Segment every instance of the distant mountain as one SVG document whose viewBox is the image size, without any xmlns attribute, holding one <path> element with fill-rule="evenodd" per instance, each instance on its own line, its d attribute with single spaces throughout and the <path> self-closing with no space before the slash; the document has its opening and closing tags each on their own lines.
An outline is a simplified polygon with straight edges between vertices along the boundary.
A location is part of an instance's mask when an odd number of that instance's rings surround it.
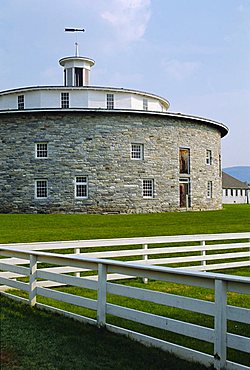
<svg viewBox="0 0 250 370">
<path fill-rule="evenodd" d="M 246 182 L 250 184 L 250 166 L 234 166 L 236 167 L 231 167 L 223 168 L 223 171 L 228 174 L 232 176 L 241 181 Z"/>
</svg>

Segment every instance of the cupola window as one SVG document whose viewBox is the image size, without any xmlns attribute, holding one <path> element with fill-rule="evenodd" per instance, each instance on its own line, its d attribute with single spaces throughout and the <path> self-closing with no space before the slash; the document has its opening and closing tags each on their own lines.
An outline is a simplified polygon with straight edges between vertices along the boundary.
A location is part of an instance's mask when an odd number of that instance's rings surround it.
<svg viewBox="0 0 250 370">
<path fill-rule="evenodd" d="M 75 86 L 83 86 L 83 68 L 75 68 Z"/>
</svg>

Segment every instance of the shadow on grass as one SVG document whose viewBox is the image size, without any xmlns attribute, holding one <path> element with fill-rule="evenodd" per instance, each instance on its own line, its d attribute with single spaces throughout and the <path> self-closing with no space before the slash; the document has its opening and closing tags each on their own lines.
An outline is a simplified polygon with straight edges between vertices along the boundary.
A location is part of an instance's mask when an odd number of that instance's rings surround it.
<svg viewBox="0 0 250 370">
<path fill-rule="evenodd" d="M 1 369 L 49 370 L 58 369 L 62 370 L 75 369 L 93 370 L 97 369 L 106 370 L 135 370 L 144 369 L 149 370 L 170 369 L 187 370 L 191 369 L 202 370 L 206 368 L 200 365 L 186 362 L 155 348 L 148 348 L 127 338 L 107 332 L 105 329 L 100 329 L 71 320 L 58 315 L 34 309 L 5 297 L 1 297 L 2 304 L 1 315 L 1 342 L 2 362 Z"/>
</svg>

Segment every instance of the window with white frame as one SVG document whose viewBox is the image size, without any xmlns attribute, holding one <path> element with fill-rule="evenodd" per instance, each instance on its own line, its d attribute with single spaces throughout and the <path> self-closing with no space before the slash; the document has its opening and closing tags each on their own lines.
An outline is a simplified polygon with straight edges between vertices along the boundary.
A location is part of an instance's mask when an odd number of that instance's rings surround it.
<svg viewBox="0 0 250 370">
<path fill-rule="evenodd" d="M 75 198 L 81 199 L 85 199 L 88 198 L 88 180 L 87 176 L 76 176 L 75 179 Z"/>
<path fill-rule="evenodd" d="M 37 179 L 39 180 L 35 180 L 35 198 L 38 199 L 44 199 L 48 197 L 48 181 L 45 179 Z"/>
<path fill-rule="evenodd" d="M 141 144 L 132 143 L 131 146 L 131 159 L 136 160 L 143 160 L 144 156 L 144 146 L 145 145 Z"/>
<path fill-rule="evenodd" d="M 211 165 L 212 163 L 212 151 L 210 150 L 206 150 L 206 163 L 207 165 Z"/>
<path fill-rule="evenodd" d="M 143 110 L 148 110 L 148 99 L 144 98 L 143 99 Z"/>
<path fill-rule="evenodd" d="M 48 143 L 46 142 L 40 142 L 35 144 L 35 148 L 36 158 L 48 158 Z"/>
<path fill-rule="evenodd" d="M 114 94 L 108 93 L 107 96 L 107 109 L 114 109 Z"/>
<path fill-rule="evenodd" d="M 61 108 L 65 108 L 65 109 L 69 108 L 69 93 L 65 92 L 61 93 Z"/>
<path fill-rule="evenodd" d="M 212 187 L 212 181 L 208 181 L 207 184 L 207 198 L 211 199 L 212 197 L 213 188 Z"/>
<path fill-rule="evenodd" d="M 24 108 L 24 95 L 19 95 L 18 98 L 18 102 L 17 100 L 18 105 L 18 109 L 21 110 L 25 109 Z"/>
<path fill-rule="evenodd" d="M 143 198 L 153 198 L 154 196 L 154 180 L 152 179 L 144 179 L 143 182 Z"/>
</svg>

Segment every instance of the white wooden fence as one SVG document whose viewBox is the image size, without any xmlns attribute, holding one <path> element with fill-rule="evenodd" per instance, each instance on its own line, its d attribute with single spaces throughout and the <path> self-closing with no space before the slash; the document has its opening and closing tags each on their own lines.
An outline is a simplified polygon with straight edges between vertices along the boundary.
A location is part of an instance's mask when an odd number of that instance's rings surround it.
<svg viewBox="0 0 250 370">
<path fill-rule="evenodd" d="M 220 274 L 200 272 L 159 266 L 148 266 L 135 262 L 125 262 L 92 258 L 80 255 L 65 255 L 20 249 L 9 245 L 5 246 L 1 245 L 0 250 L 0 255 L 10 258 L 0 260 L 0 269 L 16 276 L 0 274 L 0 284 L 28 292 L 30 304 L 39 308 L 48 309 L 61 313 L 72 318 L 100 326 L 105 326 L 108 330 L 126 335 L 145 344 L 159 347 L 187 360 L 200 362 L 206 366 L 214 365 L 215 369 L 244 370 L 250 367 L 227 360 L 227 348 L 232 348 L 243 352 L 250 353 L 250 338 L 237 334 L 229 333 L 227 329 L 228 320 L 250 325 L 250 309 L 227 305 L 227 292 L 250 295 L 250 278 Z M 214 317 L 214 327 L 210 328 L 178 320 L 109 303 L 107 299 L 107 294 L 112 294 L 144 301 L 152 302 L 160 305 L 178 308 Z M 206 288 L 214 290 L 214 301 L 208 301 L 201 299 L 187 297 L 123 285 L 116 282 L 108 282 L 107 278 L 108 274 L 137 277 Z M 119 327 L 107 323 L 107 315 L 111 315 L 150 326 L 190 337 L 213 344 L 214 350 L 214 355 L 205 353 Z M 54 307 L 37 303 L 37 296 L 41 296 L 83 307 L 96 311 L 96 320 L 60 310 Z M 44 286 L 45 281 L 51 282 L 89 289 L 97 290 L 97 299 L 92 299 L 55 290 Z M 83 277 L 68 275 L 65 266 L 71 271 L 87 270 L 98 271 L 98 280 L 96 281 L 87 276 Z M 52 268 L 39 268 L 39 263 L 57 265 Z M 28 276 L 28 282 L 18 280 L 18 276 Z M 22 266 L 28 259 L 31 266 L 27 267 Z M 147 241 L 155 244 L 156 239 L 149 238 Z M 244 233 L 240 237 L 249 238 L 249 233 Z M 131 239 L 128 245 L 134 244 Z M 99 241 L 102 246 L 105 241 Z M 55 246 L 58 250 L 58 242 Z M 79 243 L 75 242 L 74 247 Z M 23 299 L 10 295 L 18 299 Z M 11 295 L 6 292 L 4 294 Z"/>
<path fill-rule="evenodd" d="M 17 248 L 20 250 L 34 250 L 39 251 L 44 250 L 55 251 L 70 250 L 75 253 L 67 253 L 68 257 L 76 254 L 88 258 L 105 258 L 112 259 L 123 258 L 123 260 L 127 260 L 132 257 L 135 263 L 145 264 L 149 265 L 180 266 L 185 269 L 197 271 L 208 271 L 244 267 L 250 266 L 250 233 L 229 233 L 225 234 L 210 234 L 188 235 L 149 237 L 85 240 L 71 241 L 48 242 L 8 244 L 8 247 Z M 63 267 L 64 266 L 46 268 L 43 270 L 47 272 L 70 273 L 74 272 L 79 277 L 86 269 L 69 266 Z M 0 276 L 10 278 L 21 277 L 13 271 L 11 272 L 0 272 Z M 25 263 L 22 259 L 12 258 L 1 262 L 11 263 L 16 265 Z M 124 276 L 117 274 L 108 274 L 108 280 L 116 280 L 120 278 L 124 279 Z M 57 286 L 61 285 L 60 283 L 45 281 L 44 286 Z M 119 249 L 114 250 L 114 247 L 127 247 L 130 249 Z M 111 250 L 99 251 L 97 250 L 103 247 Z M 183 246 L 183 243 L 193 243 L 193 245 Z M 97 280 L 97 276 L 92 276 L 91 279 Z M 0 248 L 7 246 L 4 244 L 0 244 Z M 96 250 L 91 253 L 91 249 Z M 215 243 L 220 241 L 224 243 Z M 0 288 L 3 291 L 5 287 Z"/>
</svg>

